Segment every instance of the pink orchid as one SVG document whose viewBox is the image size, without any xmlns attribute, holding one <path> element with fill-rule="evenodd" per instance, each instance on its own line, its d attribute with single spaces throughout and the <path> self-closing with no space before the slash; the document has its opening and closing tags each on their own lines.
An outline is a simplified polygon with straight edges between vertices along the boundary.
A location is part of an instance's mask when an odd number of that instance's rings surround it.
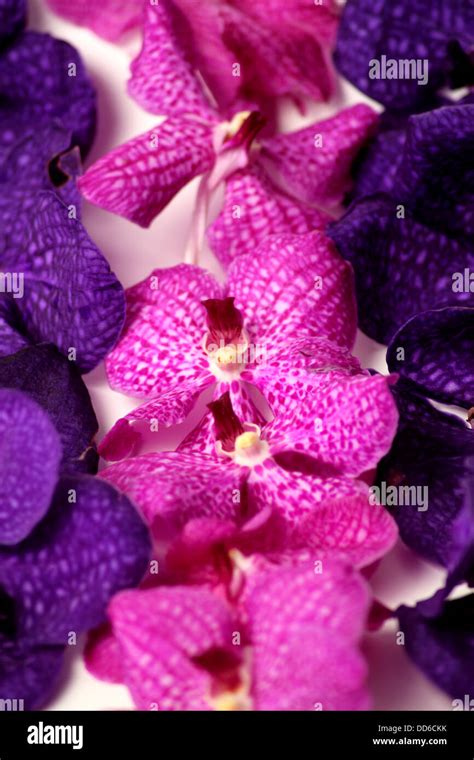
<svg viewBox="0 0 474 760">
<path fill-rule="evenodd" d="M 334 79 L 330 55 L 338 23 L 339 9 L 336 0 L 326 0 L 322 3 L 280 0 L 170 0 L 105 0 L 99 3 L 89 0 L 48 0 L 49 4 L 57 13 L 74 22 L 88 27 L 108 40 L 117 40 L 124 32 L 144 22 L 143 50 L 133 68 L 145 91 L 145 106 L 164 114 L 162 96 L 170 87 L 168 53 L 176 50 L 205 81 L 222 109 L 247 99 L 262 101 L 287 94 L 303 109 L 302 99 L 307 97 L 326 101 L 333 91 Z M 157 87 L 150 99 L 145 79 Z M 143 103 L 143 93 L 132 85 L 131 91 Z"/>
<path fill-rule="evenodd" d="M 268 238 L 254 253 L 237 257 L 230 267 L 226 285 L 222 285 L 208 272 L 188 264 L 154 271 L 151 276 L 127 291 L 127 317 L 122 337 L 105 362 L 111 388 L 149 401 L 116 424 L 101 444 L 101 454 L 109 459 L 119 459 L 138 448 L 144 431 L 152 426 L 165 427 L 183 422 L 206 389 L 214 388 L 214 399 L 229 389 L 236 410 L 243 419 L 259 422 L 251 396 L 253 385 L 267 400 L 273 413 L 290 400 L 295 404 L 303 391 L 308 368 L 321 378 L 332 372 L 353 374 L 361 371 L 358 363 L 348 352 L 354 341 L 356 330 L 352 269 L 339 255 L 331 241 L 321 233 L 314 232 L 303 236 L 281 235 Z"/>
<path fill-rule="evenodd" d="M 232 558 L 233 592 L 231 597 L 214 593 L 205 587 L 174 586 L 123 592 L 115 596 L 108 609 L 112 630 L 92 639 L 86 654 L 87 667 L 98 677 L 126 683 L 138 710 L 339 710 L 369 709 L 370 700 L 365 684 L 367 667 L 358 648 L 367 616 L 369 598 L 368 589 L 358 574 L 339 562 L 325 562 L 319 574 L 312 565 L 297 567 L 277 567 L 255 557 L 245 560 L 234 553 Z"/>
<path fill-rule="evenodd" d="M 241 551 L 262 552 L 271 555 L 307 551 L 341 557 L 359 566 L 368 565 L 384 554 L 394 543 L 397 533 L 394 522 L 386 511 L 369 503 L 368 486 L 356 478 L 374 468 L 390 447 L 397 425 L 397 411 L 389 389 L 389 379 L 381 376 L 330 374 L 306 381 L 304 399 L 290 399 L 277 418 L 261 427 L 252 422 L 241 422 L 233 410 L 228 392 L 210 406 L 214 419 L 216 443 L 204 449 L 199 427 L 175 452 L 156 452 L 120 461 L 103 471 L 101 476 L 126 493 L 136 503 L 163 553 L 172 566 L 194 565 L 193 557 L 212 565 L 216 547 L 237 548 Z"/>
<path fill-rule="evenodd" d="M 144 0 L 86 0 L 46 0 L 55 13 L 78 25 L 89 27 L 92 31 L 110 41 L 116 41 L 125 33 L 134 28 L 139 26 L 143 18 L 143 12 Z"/>
<path fill-rule="evenodd" d="M 270 233 L 289 232 L 300 233 L 325 227 L 330 218 L 326 212 L 340 202 L 349 185 L 350 169 L 354 156 L 373 130 L 378 115 L 366 105 L 354 106 L 329 119 L 290 134 L 256 139 L 265 122 L 258 111 L 231 108 L 229 119 L 215 108 L 195 74 L 195 68 L 180 45 L 168 5 L 161 3 L 148 9 L 149 20 L 143 51 L 132 66 L 131 93 L 150 110 L 167 116 L 166 120 L 153 129 L 116 148 L 93 165 L 80 180 L 81 191 L 89 201 L 146 227 L 185 185 L 198 176 L 202 177 L 197 197 L 191 242 L 187 255 L 187 261 L 196 262 L 206 228 L 211 197 L 229 180 L 228 194 L 222 217 L 214 228 L 210 241 L 225 264 L 236 254 L 250 251 Z M 221 253 L 226 246 L 236 194 L 238 194 L 238 224 L 233 225 L 234 241 L 231 252 Z M 199 13 L 207 13 L 200 3 Z"/>
</svg>

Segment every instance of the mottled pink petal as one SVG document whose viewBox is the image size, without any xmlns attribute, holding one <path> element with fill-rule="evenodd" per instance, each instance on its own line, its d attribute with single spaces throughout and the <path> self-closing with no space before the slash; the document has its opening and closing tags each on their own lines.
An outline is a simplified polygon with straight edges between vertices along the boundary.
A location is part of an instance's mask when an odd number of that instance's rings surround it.
<svg viewBox="0 0 474 760">
<path fill-rule="evenodd" d="M 366 567 L 382 557 L 394 546 L 398 537 L 398 530 L 394 520 L 384 507 L 370 503 L 367 489 L 359 488 L 357 492 L 354 487 L 354 494 L 346 498 L 340 492 L 333 498 L 327 498 L 310 513 L 300 521 L 289 543 L 289 548 L 303 550 L 319 557 L 325 556 L 341 559 L 358 568 Z"/>
<path fill-rule="evenodd" d="M 93 164 L 79 180 L 79 186 L 87 200 L 107 210 L 122 216 L 144 227 L 148 227 L 156 216 L 191 179 L 207 171 L 212 167 L 215 157 L 212 141 L 212 127 L 193 118 L 171 117 L 153 129 L 119 146 Z"/>
<path fill-rule="evenodd" d="M 367 668 L 359 649 L 368 609 L 368 591 L 360 576 L 345 565 L 324 561 L 321 574 L 312 566 L 301 568 L 283 568 L 255 573 L 250 583 L 245 606 L 249 621 L 249 633 L 253 646 L 252 669 L 252 690 L 256 710 L 357 710 L 370 709 L 370 699 L 365 683 Z"/>
<path fill-rule="evenodd" d="M 287 470 L 282 467 L 270 457 L 264 463 L 253 468 L 248 479 L 249 501 L 252 511 L 257 512 L 269 507 L 280 515 L 286 523 L 285 532 L 289 535 L 298 530 L 299 524 L 313 515 L 318 506 L 327 499 L 333 500 L 344 497 L 349 499 L 364 486 L 355 484 L 351 479 L 338 477 L 333 473 L 324 471 L 316 475 Z"/>
<path fill-rule="evenodd" d="M 140 105 L 150 112 L 162 115 L 176 116 L 180 114 L 191 114 L 203 116 L 208 122 L 214 118 L 210 103 L 196 74 L 196 66 L 193 54 L 193 41 L 187 21 L 174 4 L 168 0 L 162 0 L 154 5 L 147 3 L 142 51 L 131 65 L 131 78 L 128 84 L 128 92 Z"/>
<path fill-rule="evenodd" d="M 226 19 L 228 15 L 241 17 L 237 10 L 229 7 L 220 0 L 206 0 L 206 2 L 196 2 L 196 0 L 174 0 L 174 5 L 181 10 L 187 21 L 192 32 L 192 40 L 188 41 L 188 55 L 192 55 L 193 61 L 222 110 L 230 109 L 239 101 L 239 92 L 242 86 L 242 76 L 235 76 L 233 68 L 238 59 L 230 47 L 226 38 Z"/>
<path fill-rule="evenodd" d="M 293 407 L 297 406 L 308 394 L 333 384 L 334 374 L 345 375 L 366 374 L 361 368 L 358 360 L 347 350 L 323 338 L 296 338 L 289 346 L 278 347 L 267 353 L 263 362 L 255 367 L 244 371 L 241 376 L 241 380 L 247 380 L 261 391 L 272 411 L 276 416 Z"/>
<path fill-rule="evenodd" d="M 205 590 L 198 588 L 176 587 L 123 592 L 114 597 L 109 609 L 111 621 L 121 649 L 126 683 L 138 708 L 146 710 L 212 710 L 211 695 L 212 675 L 198 663 L 198 658 L 213 650 L 227 651 L 232 656 L 232 635 L 234 627 L 231 615 L 224 602 Z"/>
<path fill-rule="evenodd" d="M 167 269 L 153 271 L 149 277 L 127 290 L 127 316 L 124 330 L 118 345 L 109 355 L 106 366 L 109 382 L 114 389 L 136 396 L 152 398 L 178 389 L 181 384 L 193 379 L 200 380 L 209 365 L 201 344 L 207 330 L 205 309 L 200 301 L 210 298 L 222 298 L 222 288 L 209 273 L 197 267 L 183 264 Z"/>
<path fill-rule="evenodd" d="M 234 52 L 236 62 L 240 63 L 242 80 L 242 90 L 250 96 L 265 99 L 269 97 L 291 96 L 299 106 L 303 98 L 309 97 L 315 100 L 325 100 L 329 98 L 333 90 L 335 80 L 328 52 L 313 32 L 314 24 L 299 28 L 288 23 L 286 18 L 280 25 L 276 19 L 269 23 L 267 17 L 265 23 L 225 3 L 222 13 L 226 46 Z"/>
<path fill-rule="evenodd" d="M 310 29 L 317 39 L 326 40 L 328 43 L 334 41 L 340 14 L 340 4 L 335 0 L 325 0 L 320 4 L 313 1 L 303 0 L 234 0 L 234 4 L 242 11 L 255 17 L 268 26 L 281 29 L 282 22 L 295 28 Z"/>
<path fill-rule="evenodd" d="M 89 634 L 84 653 L 84 659 L 87 670 L 98 679 L 112 683 L 123 683 L 124 676 L 122 656 L 118 642 L 109 623 L 106 623 L 94 630 Z"/>
<path fill-rule="evenodd" d="M 325 337 L 342 346 L 351 347 L 355 338 L 356 328 L 356 309 L 354 297 L 352 268 L 340 256 L 331 241 L 321 233 L 316 232 L 303 235 L 276 235 L 269 238 L 252 254 L 236 257 L 229 269 L 227 288 L 229 295 L 235 296 L 235 305 L 244 313 L 244 324 L 254 342 L 262 345 L 268 350 L 286 347 L 299 337 Z"/>
<path fill-rule="evenodd" d="M 351 183 L 351 166 L 356 155 L 374 131 L 379 115 L 366 104 L 359 104 L 346 109 L 323 121 L 315 123 L 296 132 L 278 135 L 261 141 L 262 150 L 260 159 L 279 186 L 302 201 L 319 204 L 325 207 L 330 207 L 341 202 Z"/>
<path fill-rule="evenodd" d="M 235 257 L 242 254 L 254 253 L 255 247 L 271 234 L 291 233 L 302 234 L 317 229 L 323 229 L 331 218 L 314 207 L 291 198 L 275 186 L 259 164 L 255 164 L 244 171 L 238 171 L 229 178 L 226 184 L 224 206 L 218 217 L 208 229 L 207 233 L 209 242 L 214 252 L 223 266 L 227 268 Z"/>
<path fill-rule="evenodd" d="M 125 492 L 136 504 L 157 539 L 164 540 L 173 539 L 189 519 L 209 516 L 226 520 L 238 517 L 241 508 L 239 490 L 245 474 L 243 469 L 226 460 L 218 461 L 204 454 L 181 452 L 164 452 L 147 454 L 115 463 L 101 472 L 101 477 Z"/>
<path fill-rule="evenodd" d="M 46 0 L 55 13 L 76 24 L 88 27 L 98 35 L 110 41 L 116 41 L 126 32 L 140 24 L 142 17 L 143 0 L 91 0 Z"/>
<path fill-rule="evenodd" d="M 397 428 L 398 414 L 389 386 L 394 380 L 380 375 L 371 377 L 360 375 L 348 377 L 334 375 L 332 384 L 324 388 L 315 387 L 315 393 L 307 393 L 305 398 L 292 404 L 266 427 L 264 435 L 269 440 L 272 453 L 292 450 L 313 457 L 320 463 L 333 467 L 338 471 L 347 475 L 356 476 L 375 467 L 389 449 Z"/>
<path fill-rule="evenodd" d="M 130 455 L 139 453 L 141 446 L 154 435 L 160 432 L 163 427 L 167 427 L 183 422 L 192 410 L 200 395 L 214 382 L 214 378 L 206 371 L 187 380 L 183 381 L 176 387 L 139 406 L 123 418 L 119 419 L 113 427 L 102 440 L 99 447 L 99 454 L 108 461 L 117 461 Z M 209 436 L 212 442 L 212 435 L 209 431 Z"/>
</svg>

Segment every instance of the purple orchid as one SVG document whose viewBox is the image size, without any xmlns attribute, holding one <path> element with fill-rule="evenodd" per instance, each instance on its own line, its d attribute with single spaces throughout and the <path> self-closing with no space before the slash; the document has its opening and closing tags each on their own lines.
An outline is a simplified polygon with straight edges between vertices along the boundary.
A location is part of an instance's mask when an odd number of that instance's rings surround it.
<svg viewBox="0 0 474 760">
<path fill-rule="evenodd" d="M 394 507 L 391 511 L 399 526 L 402 539 L 414 550 L 429 560 L 453 570 L 459 564 L 471 542 L 472 514 L 465 508 L 466 496 L 464 484 L 474 453 L 473 431 L 467 422 L 469 411 L 474 405 L 473 391 L 474 371 L 472 348 L 474 337 L 474 310 L 467 308 L 448 308 L 422 313 L 408 322 L 394 337 L 388 349 L 387 359 L 390 370 L 402 375 L 393 390 L 400 412 L 399 428 L 391 450 L 379 467 L 379 480 L 400 488 L 423 489 L 428 498 L 422 509 L 418 509 L 416 501 L 410 505 Z M 465 409 L 465 421 L 432 405 L 428 399 L 457 405 Z"/>
<path fill-rule="evenodd" d="M 197 114 L 171 116 L 158 127 L 117 148 L 94 164 L 78 182 L 87 200 L 146 227 L 193 177 L 203 174 L 197 196 L 193 234 L 187 260 L 196 261 L 206 225 L 210 199 L 222 183 L 227 184 L 223 211 L 209 231 L 209 242 L 225 266 L 238 254 L 250 252 L 270 234 L 289 232 L 300 234 L 325 227 L 330 218 L 326 212 L 341 202 L 350 185 L 350 167 L 355 154 L 371 133 L 377 116 L 368 106 L 358 105 L 345 110 L 336 116 L 293 133 L 260 139 L 257 146 L 254 140 L 263 123 L 258 112 L 240 112 L 229 122 L 222 122 L 210 109 L 205 120 L 199 119 Z"/>
<path fill-rule="evenodd" d="M 0 0 L 0 20 L 5 20 L 0 26 L 0 165 L 11 147 L 27 135 L 32 136 L 39 127 L 61 125 L 72 134 L 71 146 L 78 145 L 85 156 L 94 136 L 96 115 L 95 106 L 95 93 L 82 61 L 75 49 L 65 42 L 55 39 L 48 35 L 24 30 L 26 19 L 26 0 Z"/>
<path fill-rule="evenodd" d="M 12 22 L 5 28 L 0 56 L 0 267 L 2 271 L 2 285 L 0 297 L 0 356 L 8 354 L 23 346 L 41 342 L 52 342 L 85 372 L 96 366 L 116 343 L 123 324 L 125 307 L 123 289 L 100 252 L 89 238 L 80 222 L 80 198 L 74 182 L 80 172 L 80 148 L 85 154 L 93 137 L 95 118 L 95 94 L 76 51 L 68 45 L 45 35 L 21 31 L 25 22 L 25 3 L 2 2 L 0 7 Z"/>
<path fill-rule="evenodd" d="M 338 70 L 363 92 L 393 110 L 414 112 L 435 106 L 438 91 L 447 85 L 456 88 L 474 84 L 474 9 L 471 2 L 437 0 L 347 0 L 339 28 L 335 60 Z"/>
<path fill-rule="evenodd" d="M 117 342 L 125 317 L 125 301 L 123 289 L 99 250 L 88 236 L 80 221 L 80 198 L 74 181 L 80 170 L 78 148 L 70 150 L 71 134 L 60 126 L 39 126 L 34 135 L 26 135 L 13 146 L 0 169 L 0 266 L 5 274 L 0 301 L 0 357 L 13 352 L 19 347 L 44 341 L 53 343 L 85 372 L 95 367 Z"/>
<path fill-rule="evenodd" d="M 279 567 L 255 557 L 245 559 L 234 552 L 230 566 L 232 594 L 215 594 L 206 586 L 171 586 L 119 593 L 112 601 L 108 610 L 114 633 L 94 641 L 88 652 L 88 666 L 97 677 L 126 683 L 138 709 L 181 710 L 317 710 L 369 709 L 370 700 L 365 684 L 367 669 L 359 649 L 368 607 L 368 590 L 359 575 L 341 563 L 325 561 L 323 573 L 317 574 L 309 563 L 301 567 Z"/>
<path fill-rule="evenodd" d="M 394 172 L 384 179 L 384 192 L 362 198 L 351 206 L 345 216 L 331 227 L 330 233 L 342 255 L 354 265 L 361 327 L 369 336 L 383 343 L 388 343 L 398 328 L 419 312 L 445 306 L 468 305 L 472 297 L 472 285 L 469 281 L 469 271 L 474 269 L 474 257 L 470 240 L 474 227 L 474 104 L 464 103 L 410 117 L 403 150 Z M 383 154 L 374 174 L 378 177 L 390 156 Z"/>
<path fill-rule="evenodd" d="M 469 696 L 474 677 L 474 592 L 461 594 L 461 586 L 465 581 L 471 589 L 474 584 L 474 457 L 467 464 L 457 490 L 462 494 L 462 504 L 457 522 L 464 527 L 461 549 L 456 562 L 452 564 L 445 586 L 428 599 L 420 602 L 413 608 L 403 605 L 396 612 L 405 635 L 406 651 L 410 657 L 425 674 L 453 697 L 453 709 L 473 709 Z M 448 598 L 455 589 L 457 598 Z"/>
<path fill-rule="evenodd" d="M 165 427 L 183 422 L 204 391 L 213 387 L 215 398 L 230 389 L 236 410 L 244 418 L 259 421 L 251 389 L 254 385 L 266 398 L 274 412 L 290 403 L 297 405 L 304 389 L 309 367 L 327 377 L 333 371 L 345 374 L 360 373 L 360 365 L 348 352 L 355 338 L 356 322 L 351 271 L 325 236 L 316 232 L 304 236 L 282 235 L 268 238 L 255 253 L 237 257 L 230 267 L 225 287 L 204 270 L 188 265 L 154 271 L 150 277 L 127 291 L 127 318 L 122 338 L 107 359 L 106 367 L 110 384 L 114 389 L 150 400 L 117 423 L 101 445 L 101 453 L 109 459 L 119 459 L 137 448 L 145 431 L 154 423 Z"/>
<path fill-rule="evenodd" d="M 88 455 L 90 439 L 83 452 L 79 452 L 96 424 L 88 395 L 76 370 L 49 345 L 24 349 L 12 356 L 0 359 L 0 483 L 0 698 L 23 700 L 26 709 L 37 708 L 48 699 L 58 678 L 65 646 L 77 642 L 77 635 L 102 622 L 108 600 L 118 590 L 137 584 L 145 573 L 149 552 L 149 541 L 146 529 L 129 500 L 103 481 L 81 472 L 87 466 L 94 467 Z M 71 413 L 65 420 L 64 413 L 66 406 Z"/>
</svg>

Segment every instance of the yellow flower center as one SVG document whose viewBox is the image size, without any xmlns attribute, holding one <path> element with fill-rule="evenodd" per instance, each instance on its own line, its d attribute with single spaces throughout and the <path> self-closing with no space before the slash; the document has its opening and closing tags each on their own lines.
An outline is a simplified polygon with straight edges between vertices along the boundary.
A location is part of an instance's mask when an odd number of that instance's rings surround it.
<svg viewBox="0 0 474 760">
<path fill-rule="evenodd" d="M 248 431 L 241 434 L 236 438 L 235 443 L 235 450 L 237 451 L 248 450 L 258 445 L 260 441 L 260 437 L 258 433 L 254 431 Z"/>
<path fill-rule="evenodd" d="M 251 113 L 250 111 L 243 111 L 236 113 L 230 121 L 226 122 L 226 139 L 230 139 L 234 137 L 239 131 L 246 120 L 247 120 Z"/>
<path fill-rule="evenodd" d="M 220 367 L 225 367 L 236 363 L 237 359 L 237 354 L 236 347 L 231 344 L 218 348 L 215 354 L 215 360 Z"/>
</svg>

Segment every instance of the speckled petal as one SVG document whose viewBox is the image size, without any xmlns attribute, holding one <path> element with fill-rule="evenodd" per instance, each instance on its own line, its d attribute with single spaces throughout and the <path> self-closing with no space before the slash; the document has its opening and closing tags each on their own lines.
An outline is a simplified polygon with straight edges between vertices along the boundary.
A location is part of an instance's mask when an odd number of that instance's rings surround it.
<svg viewBox="0 0 474 760">
<path fill-rule="evenodd" d="M 239 514 L 240 508 L 239 490 L 243 475 L 242 469 L 225 460 L 219 461 L 205 454 L 181 452 L 149 453 L 113 464 L 101 472 L 101 477 L 125 492 L 136 504 L 156 537 L 163 541 L 173 538 L 188 520 L 205 516 L 233 519 Z"/>
<path fill-rule="evenodd" d="M 365 683 L 367 667 L 359 649 L 368 607 L 368 591 L 359 575 L 345 566 L 337 563 L 323 562 L 323 572 L 316 573 L 313 566 L 302 568 L 283 568 L 256 573 L 247 595 L 245 607 L 249 620 L 249 632 L 253 646 L 252 669 L 252 692 L 256 710 L 353 710 L 370 709 L 370 699 Z"/>
<path fill-rule="evenodd" d="M 59 436 L 47 414 L 41 407 L 25 394 L 15 390 L 1 388 L 0 393 L 0 545 L 15 545 L 26 537 L 47 512 L 56 484 L 62 452 Z"/>
<path fill-rule="evenodd" d="M 447 59 L 447 42 L 452 39 L 472 39 L 474 13 L 471 5 L 460 0 L 449 2 L 438 0 L 428 3 L 424 0 L 396 0 L 347 0 L 339 30 L 335 61 L 340 72 L 362 91 L 389 108 L 399 109 L 421 107 L 430 103 L 435 91 L 446 82 L 445 71 Z M 397 79 L 380 76 L 371 78 L 369 71 L 377 72 L 371 65 L 372 60 L 380 61 L 382 53 L 387 59 L 402 60 L 426 60 L 428 65 L 428 81 L 424 84 L 418 84 L 418 76 L 406 76 Z"/>
<path fill-rule="evenodd" d="M 408 122 L 405 148 L 399 171 L 399 185 L 396 190 L 399 202 L 407 204 L 416 218 L 428 226 L 463 240 L 470 246 L 474 232 L 474 103 L 448 106 L 411 117 Z"/>
<path fill-rule="evenodd" d="M 325 337 L 342 346 L 351 347 L 355 338 L 356 322 L 352 272 L 350 266 L 340 258 L 331 242 L 321 233 L 316 232 L 305 235 L 276 235 L 269 238 L 252 254 L 237 257 L 229 268 L 227 288 L 229 295 L 235 296 L 235 305 L 244 313 L 244 324 L 254 342 L 270 350 L 285 347 L 299 337 Z"/>
<path fill-rule="evenodd" d="M 387 361 L 390 371 L 396 372 L 413 385 L 413 390 L 422 395 L 442 402 L 456 405 L 468 409 L 474 406 L 474 358 L 472 349 L 474 345 L 474 308 L 447 308 L 422 313 L 409 320 L 393 338 L 387 352 Z"/>
<path fill-rule="evenodd" d="M 207 357 L 202 348 L 202 342 L 207 330 L 205 309 L 201 302 L 210 298 L 223 298 L 223 289 L 211 274 L 197 267 L 182 264 L 168 269 L 154 270 L 149 277 L 126 291 L 127 315 L 123 334 L 117 346 L 109 355 L 107 362 L 108 379 L 114 389 L 136 396 L 152 398 L 176 389 L 184 382 L 200 378 L 209 366 Z"/>
<path fill-rule="evenodd" d="M 58 682 L 63 663 L 64 647 L 59 646 L 31 647 L 20 641 L 9 639 L 0 634 L 0 700 L 23 700 L 23 709 L 28 710 L 36 710 L 42 708 L 51 696 Z"/>
<path fill-rule="evenodd" d="M 81 170 L 80 152 L 78 148 L 71 148 L 71 132 L 54 122 L 37 126 L 34 132 L 21 137 L 9 148 L 0 167 L 0 249 L 2 257 L 8 256 L 8 248 L 14 248 L 13 242 L 21 238 L 21 227 L 17 231 L 17 218 L 23 212 L 28 212 L 33 218 L 37 208 L 37 195 L 39 191 L 50 190 L 56 193 L 67 206 L 75 207 L 76 218 L 80 218 L 81 210 L 81 198 L 75 182 Z M 0 146 L 0 158 L 3 153 Z"/>
<path fill-rule="evenodd" d="M 215 118 L 208 99 L 196 74 L 196 65 L 192 37 L 186 18 L 179 10 L 177 5 L 167 0 L 161 0 L 153 5 L 147 4 L 146 10 L 143 45 L 140 53 L 131 64 L 131 78 L 128 84 L 128 92 L 142 107 L 153 113 L 170 116 L 185 115 L 198 115 L 209 121 Z"/>
<path fill-rule="evenodd" d="M 25 25 L 27 5 L 26 0 L 0 0 L 0 41 L 2 44 L 10 38 L 14 37 L 17 33 L 21 31 Z"/>
<path fill-rule="evenodd" d="M 54 346 L 48 345 L 28 347 L 13 355 L 0 358 L 0 387 L 19 390 L 26 394 L 46 411 L 60 437 L 62 453 L 61 469 L 94 473 L 97 469 L 97 456 L 93 440 L 98 430 L 98 424 L 88 391 L 76 366 L 63 357 Z"/>
<path fill-rule="evenodd" d="M 381 462 L 378 473 L 378 483 L 412 488 L 411 493 L 403 498 L 404 504 L 392 505 L 388 496 L 385 500 L 399 527 L 401 538 L 413 550 L 430 561 L 453 569 L 466 550 L 466 543 L 470 540 L 465 528 L 463 509 L 466 497 L 464 483 L 469 461 L 474 455 L 474 441 L 473 432 L 462 419 L 434 408 L 428 401 L 412 393 L 401 378 L 393 390 L 398 405 L 400 417 L 399 428 L 390 452 Z"/>
<path fill-rule="evenodd" d="M 211 710 L 212 706 L 210 701 L 212 680 L 210 673 L 200 665 L 198 658 L 213 650 L 232 652 L 233 621 L 230 613 L 224 602 L 206 590 L 198 588 L 175 587 L 125 592 L 116 596 L 110 606 L 109 612 L 115 634 L 118 640 L 123 659 L 125 682 L 137 707 L 146 710 Z"/>
<path fill-rule="evenodd" d="M 474 634 L 472 623 L 474 612 L 474 593 L 469 593 L 459 598 L 445 602 L 437 616 L 431 616 L 425 607 L 431 600 L 422 601 L 414 607 L 402 606 L 397 609 L 400 626 L 405 635 L 405 648 L 408 655 L 413 661 L 435 684 L 453 697 L 452 709 L 459 710 L 472 709 L 471 692 L 474 679 Z"/>
<path fill-rule="evenodd" d="M 47 0 L 48 4 L 55 13 L 78 25 L 87 27 L 106 40 L 117 41 L 123 34 L 136 27 L 141 23 L 143 11 L 143 0 L 102 0 L 98 2 L 94 0 Z"/>
<path fill-rule="evenodd" d="M 32 643 L 67 645 L 70 632 L 78 634 L 103 622 L 107 602 L 113 594 L 122 589 L 137 584 L 144 575 L 149 557 L 150 545 L 147 530 L 129 500 L 100 479 L 85 475 L 62 478 L 57 487 L 49 513 L 28 538 L 13 549 L 0 549 L 0 584 L 16 602 L 18 634 Z"/>
<path fill-rule="evenodd" d="M 223 209 L 208 229 L 207 234 L 210 245 L 223 266 L 228 267 L 235 257 L 242 254 L 249 254 L 271 234 L 281 234 L 286 233 L 303 234 L 316 229 L 324 229 L 330 217 L 318 209 L 290 197 L 276 187 L 259 164 L 256 163 L 244 171 L 235 172 L 227 181 Z"/>
<path fill-rule="evenodd" d="M 2 109 L 0 115 L 0 149 L 8 147 L 20 136 L 34 132 L 36 126 L 50 123 L 56 119 L 73 134 L 73 144 L 78 144 L 85 155 L 91 144 L 95 133 L 96 107 L 95 92 L 80 56 L 71 45 L 44 34 L 28 31 L 18 37 L 16 41 L 3 51 L 0 57 L 0 96 L 2 100 Z"/>
<path fill-rule="evenodd" d="M 382 376 L 369 377 L 361 375 L 349 376 L 334 376 L 332 384 L 324 388 L 316 386 L 313 393 L 308 392 L 306 397 L 268 424 L 265 430 L 265 438 L 269 441 L 272 453 L 295 451 L 310 456 L 319 462 L 347 475 L 356 476 L 375 467 L 380 459 L 389 449 L 396 431 L 398 415 L 390 390 L 392 379 Z"/>
<path fill-rule="evenodd" d="M 302 201 L 330 207 L 340 203 L 351 184 L 350 169 L 357 153 L 375 130 L 378 117 L 376 112 L 365 104 L 359 104 L 345 109 L 323 121 L 315 123 L 298 131 L 278 135 L 262 140 L 261 160 L 279 185 L 287 192 Z"/>
<path fill-rule="evenodd" d="M 21 319 L 18 310 L 12 297 L 7 294 L 0 294 L 0 356 L 7 356 L 16 352 L 29 345 L 28 339 L 21 334 Z"/>
<path fill-rule="evenodd" d="M 153 129 L 119 146 L 92 165 L 79 181 L 80 188 L 87 200 L 107 210 L 122 216 L 144 227 L 148 227 L 153 220 L 178 192 L 195 177 L 207 171 L 212 167 L 215 157 L 212 141 L 212 129 L 209 124 L 190 118 L 175 116 L 168 119 Z"/>
<path fill-rule="evenodd" d="M 414 315 L 422 311 L 452 305 L 469 305 L 473 293 L 453 291 L 456 273 L 464 273 L 465 268 L 474 269 L 474 252 L 460 240 L 417 221 L 406 206 L 401 206 L 387 196 L 379 195 L 356 203 L 341 220 L 331 227 L 329 232 L 342 256 L 354 265 L 358 301 L 360 328 L 372 338 L 382 343 L 388 343 L 398 328 Z"/>
<path fill-rule="evenodd" d="M 348 350 L 330 342 L 323 338 L 300 338 L 294 340 L 290 345 L 270 351 L 261 363 L 250 370 L 245 370 L 241 376 L 242 381 L 247 379 L 261 391 L 275 416 L 281 415 L 285 411 L 295 408 L 307 395 L 332 384 L 334 375 L 347 375 L 364 374 L 359 362 Z"/>
<path fill-rule="evenodd" d="M 53 342 L 84 371 L 94 368 L 115 344 L 120 333 L 124 319 L 125 301 L 123 290 L 104 257 L 89 237 L 79 221 L 71 217 L 66 206 L 52 193 L 40 193 L 38 197 L 33 219 L 26 214 L 17 222 L 22 226 L 22 245 L 18 245 L 17 271 L 24 272 L 24 295 L 18 302 L 24 329 L 33 342 Z"/>
<path fill-rule="evenodd" d="M 192 410 L 203 392 L 213 383 L 214 379 L 210 373 L 204 372 L 179 383 L 176 387 L 139 406 L 123 418 L 119 419 L 114 426 L 103 439 L 99 447 L 100 455 L 109 461 L 117 461 L 131 455 L 139 453 L 141 446 L 146 443 L 148 436 L 161 432 L 162 428 L 183 422 Z"/>
<path fill-rule="evenodd" d="M 249 478 L 249 502 L 255 512 L 271 509 L 280 519 L 281 530 L 274 550 L 286 552 L 302 550 L 320 558 L 324 556 L 336 557 L 359 567 L 367 565 L 381 557 L 393 546 L 397 536 L 397 530 L 393 520 L 383 507 L 371 505 L 367 488 L 363 483 L 337 477 L 328 469 L 316 468 L 314 473 L 292 471 L 282 467 L 273 460 L 268 460 L 263 466 L 254 468 Z"/>
</svg>

